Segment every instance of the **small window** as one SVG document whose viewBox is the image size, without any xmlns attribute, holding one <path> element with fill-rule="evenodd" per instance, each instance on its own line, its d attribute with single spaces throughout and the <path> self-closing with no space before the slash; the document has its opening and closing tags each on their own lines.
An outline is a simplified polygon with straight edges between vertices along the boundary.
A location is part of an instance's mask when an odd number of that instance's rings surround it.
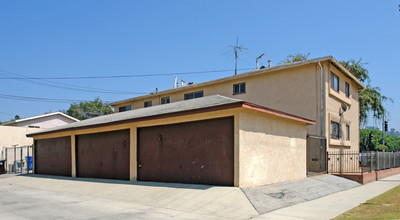
<svg viewBox="0 0 400 220">
<path fill-rule="evenodd" d="M 30 126 L 27 127 L 29 128 L 40 128 L 40 126 L 34 126 L 30 125 Z"/>
<path fill-rule="evenodd" d="M 331 138 L 335 139 L 339 139 L 340 137 L 340 127 L 339 123 L 332 121 L 331 122 Z"/>
<path fill-rule="evenodd" d="M 161 100 L 161 104 L 165 104 L 170 103 L 170 97 L 169 96 L 167 97 L 162 97 Z"/>
<path fill-rule="evenodd" d="M 346 82 L 345 85 L 345 89 L 346 97 L 349 97 L 350 95 L 350 87 L 349 83 Z"/>
<path fill-rule="evenodd" d="M 246 93 L 246 85 L 243 81 L 243 83 L 235 84 L 233 86 L 233 94 L 239 94 Z"/>
<path fill-rule="evenodd" d="M 203 97 L 204 93 L 203 95 L 203 91 L 199 91 L 195 92 L 184 94 L 184 100 L 187 100 L 197 98 Z"/>
<path fill-rule="evenodd" d="M 144 107 L 151 107 L 152 105 L 152 101 L 148 101 L 144 102 Z"/>
<path fill-rule="evenodd" d="M 348 125 L 346 125 L 346 140 L 350 140 L 350 126 Z"/>
<path fill-rule="evenodd" d="M 339 77 L 332 72 L 331 73 L 331 88 L 335 90 L 335 91 L 339 91 Z"/>
<path fill-rule="evenodd" d="M 119 112 L 121 112 L 128 111 L 132 109 L 132 106 L 130 105 L 125 106 L 119 107 Z"/>
</svg>

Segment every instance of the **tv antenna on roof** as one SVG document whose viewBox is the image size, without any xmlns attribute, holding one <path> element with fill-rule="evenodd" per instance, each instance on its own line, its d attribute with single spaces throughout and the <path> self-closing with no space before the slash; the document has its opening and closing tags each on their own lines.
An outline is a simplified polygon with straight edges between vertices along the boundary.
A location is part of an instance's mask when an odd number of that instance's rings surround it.
<svg viewBox="0 0 400 220">
<path fill-rule="evenodd" d="M 237 36 L 236 44 L 235 46 L 229 45 L 228 46 L 228 47 L 232 47 L 234 49 L 235 57 L 235 75 L 237 75 L 237 64 L 238 52 L 242 52 L 242 50 L 247 50 L 247 48 L 244 48 L 243 45 L 240 45 L 239 47 L 238 42 L 238 38 Z"/>
</svg>

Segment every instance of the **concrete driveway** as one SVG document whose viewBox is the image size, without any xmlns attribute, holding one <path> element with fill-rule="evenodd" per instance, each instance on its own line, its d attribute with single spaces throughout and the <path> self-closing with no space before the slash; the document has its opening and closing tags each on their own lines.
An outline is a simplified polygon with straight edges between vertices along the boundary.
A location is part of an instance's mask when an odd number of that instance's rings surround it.
<svg viewBox="0 0 400 220">
<path fill-rule="evenodd" d="M 14 175 L 6 174 L 0 176 L 0 216 L 5 219 L 247 219 L 256 217 L 262 214 L 318 198 L 358 186 L 358 183 L 342 178 L 330 175 L 322 175 L 290 182 L 269 185 L 249 188 L 225 187 L 202 185 L 146 182 L 136 182 L 113 180 L 63 177 L 38 175 Z"/>
<path fill-rule="evenodd" d="M 178 219 L 219 219 L 223 218 L 236 219 L 247 219 L 258 214 L 240 188 L 185 184 L 177 184 L 146 182 L 133 182 L 125 181 L 62 177 L 35 175 L 0 175 L 0 214 L 3 219 Z"/>
</svg>

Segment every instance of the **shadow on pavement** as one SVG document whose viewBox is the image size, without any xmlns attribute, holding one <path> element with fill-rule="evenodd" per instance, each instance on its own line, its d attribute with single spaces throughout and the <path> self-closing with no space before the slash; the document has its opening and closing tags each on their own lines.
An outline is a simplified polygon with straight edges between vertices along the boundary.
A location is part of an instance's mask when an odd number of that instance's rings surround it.
<svg viewBox="0 0 400 220">
<path fill-rule="evenodd" d="M 79 181 L 96 183 L 111 184 L 134 185 L 142 186 L 163 187 L 176 188 L 193 189 L 204 190 L 215 187 L 227 187 L 225 186 L 204 185 L 198 184 L 173 183 L 158 182 L 140 181 L 117 180 L 113 179 L 88 178 L 78 177 L 55 176 L 51 175 L 33 174 L 15 174 L 15 176 L 20 176 L 25 177 L 45 179 L 51 179 L 71 181 Z"/>
</svg>

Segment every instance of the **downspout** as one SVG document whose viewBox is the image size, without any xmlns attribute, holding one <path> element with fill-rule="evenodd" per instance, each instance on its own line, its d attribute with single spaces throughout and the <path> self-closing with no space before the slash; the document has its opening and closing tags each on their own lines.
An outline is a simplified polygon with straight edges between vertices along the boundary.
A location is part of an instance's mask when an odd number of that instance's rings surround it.
<svg viewBox="0 0 400 220">
<path fill-rule="evenodd" d="M 324 99 L 324 94 L 323 77 L 323 68 L 320 62 L 317 63 L 319 64 L 321 71 L 321 77 L 320 75 L 321 81 L 321 98 L 320 102 L 321 110 L 321 126 L 320 133 L 321 131 L 321 136 L 322 138 L 324 133 L 323 133 L 324 117 L 324 109 L 323 105 Z"/>
<path fill-rule="evenodd" d="M 320 115 L 321 113 L 321 117 L 320 128 L 321 136 L 322 138 L 324 134 L 323 130 L 324 132 L 323 126 L 324 128 L 324 109 L 323 105 L 324 97 L 324 90 L 323 72 L 323 68 L 320 62 L 317 63 L 319 64 L 321 71 L 320 77 L 321 79 L 321 85 L 320 83 L 321 91 L 321 95 L 320 106 L 321 110 Z M 327 152 L 323 152 L 323 141 L 321 138 L 320 143 L 320 159 L 321 157 L 320 164 L 321 170 L 323 170 L 324 166 L 324 160 L 321 159 L 324 158 L 324 156 L 323 154 L 325 153 L 325 159 L 327 161 L 328 158 L 326 158 L 327 157 L 326 153 Z M 327 167 L 324 168 L 327 169 Z M 325 142 L 326 144 L 326 139 Z"/>
</svg>

